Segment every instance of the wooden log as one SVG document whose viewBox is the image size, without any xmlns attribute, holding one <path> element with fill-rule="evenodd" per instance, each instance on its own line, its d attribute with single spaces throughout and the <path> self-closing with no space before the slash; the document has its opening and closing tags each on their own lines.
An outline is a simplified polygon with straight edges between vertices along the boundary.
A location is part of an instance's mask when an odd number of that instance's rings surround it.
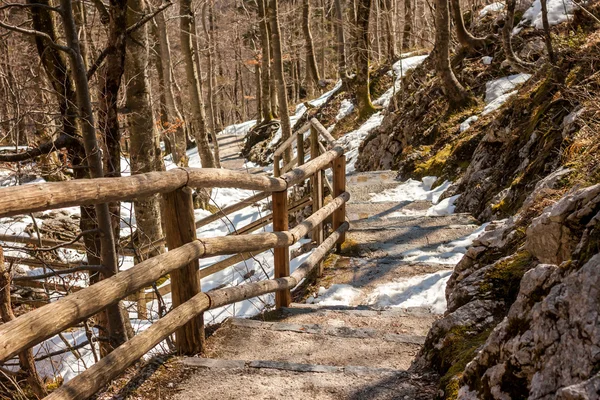
<svg viewBox="0 0 600 400">
<path fill-rule="evenodd" d="M 292 186 L 302 182 L 316 173 L 316 171 L 323 169 L 338 157 L 344 154 L 344 150 L 341 146 L 337 146 L 332 149 L 312 160 L 279 177 L 287 183 L 288 187 L 292 187 Z"/>
<path fill-rule="evenodd" d="M 297 142 L 298 132 L 297 132 L 293 134 L 276 149 L 274 153 L 274 156 L 282 156 L 286 149 L 287 150 L 296 140 Z"/>
<path fill-rule="evenodd" d="M 170 251 L 196 240 L 196 231 L 192 193 L 191 189 L 186 187 L 164 195 L 165 230 L 167 245 Z M 179 306 L 192 298 L 200 292 L 200 281 L 196 273 L 200 266 L 197 258 L 181 268 L 173 271 L 171 277 L 173 307 Z M 201 353 L 204 348 L 204 326 L 203 315 L 194 318 L 176 332 L 176 345 L 178 353 L 191 355 Z"/>
<path fill-rule="evenodd" d="M 207 225 L 224 217 L 225 216 L 243 209 L 252 205 L 266 198 L 270 197 L 271 194 L 268 192 L 262 192 L 241 201 L 233 205 L 226 207 L 215 213 L 199 220 L 195 224 L 197 228 Z"/>
<path fill-rule="evenodd" d="M 319 169 L 311 178 L 312 213 L 315 214 L 323 205 L 323 190 L 322 173 Z M 313 160 L 320 156 L 319 137 L 319 133 L 315 125 L 312 123 L 311 130 L 311 159 Z M 317 246 L 319 246 L 323 239 L 323 229 L 322 224 L 317 224 L 313 230 L 311 235 Z"/>
<path fill-rule="evenodd" d="M 340 156 L 334 161 L 333 178 L 333 196 L 336 197 L 345 192 L 346 188 L 346 160 L 345 156 Z M 345 205 L 342 205 L 333 215 L 333 229 L 336 230 L 345 222 L 346 216 Z M 337 244 L 337 251 L 341 252 L 341 247 L 345 240 L 345 234 L 342 234 Z"/>
<path fill-rule="evenodd" d="M 312 231 L 320 224 L 348 201 L 350 197 L 349 193 L 345 192 L 333 200 L 289 231 L 289 232 L 293 237 L 295 242 L 296 242 L 307 234 Z"/>
<path fill-rule="evenodd" d="M 305 161 L 304 142 L 304 132 L 299 132 L 297 136 L 297 163 L 299 166 L 303 165 Z"/>
<path fill-rule="evenodd" d="M 185 303 L 174 309 L 147 329 L 116 349 L 108 355 L 79 375 L 63 385 L 45 399 L 50 400 L 81 400 L 86 399 L 94 394 L 108 382 L 119 376 L 122 372 L 177 329 L 185 324 L 191 319 L 209 309 L 217 308 L 253 297 L 269 293 L 288 290 L 296 286 L 313 269 L 315 264 L 320 261 L 334 245 L 338 238 L 341 230 L 349 228 L 346 222 L 316 249 L 306 261 L 296 270 L 292 276 L 252 283 L 230 288 L 220 289 L 206 293 L 200 293 Z"/>
<path fill-rule="evenodd" d="M 50 304 L 22 315 L 10 322 L 0 326 L 0 363 L 25 349 L 33 346 L 54 335 L 116 303 L 121 299 L 143 287 L 149 286 L 161 277 L 189 263 L 205 254 L 203 243 L 197 241 L 144 261 L 127 270 Z"/>
<path fill-rule="evenodd" d="M 60 387 L 44 399 L 49 400 L 81 400 L 89 398 L 101 389 L 105 384 L 118 377 L 123 371 L 136 362 L 154 347 L 172 333 L 186 324 L 192 319 L 201 314 L 209 308 L 210 302 L 209 297 L 204 293 L 199 293 L 191 299 L 174 309 L 165 316 L 154 323 L 148 328 L 117 348 L 88 369 Z"/>
<path fill-rule="evenodd" d="M 273 214 L 268 214 L 259 219 L 237 230 L 237 235 L 246 234 L 255 231 L 267 225 L 272 222 Z M 303 208 L 312 204 L 312 199 L 306 197 L 291 205 L 288 209 L 288 213 L 293 213 Z"/>
<path fill-rule="evenodd" d="M 281 173 L 284 174 L 292 169 L 296 166 L 298 162 L 298 158 L 296 157 L 295 156 L 292 160 L 281 169 Z"/>
<path fill-rule="evenodd" d="M 273 231 L 288 231 L 288 204 L 287 191 L 281 192 L 273 193 Z M 274 249 L 274 274 L 275 278 L 279 278 L 288 276 L 290 271 L 289 258 L 289 247 L 282 247 Z M 289 290 L 276 291 L 276 308 L 279 309 L 282 307 L 288 307 L 291 302 L 291 295 Z"/>
<path fill-rule="evenodd" d="M 276 178 L 280 177 L 281 174 L 280 167 L 281 156 L 274 155 L 274 175 Z"/>
<path fill-rule="evenodd" d="M 336 141 L 326 128 L 315 118 L 312 118 L 310 122 L 313 127 L 319 132 L 319 135 L 325 139 L 329 145 L 329 146 L 333 147 L 336 145 Z"/>
<path fill-rule="evenodd" d="M 242 189 L 265 191 L 272 192 L 285 190 L 288 186 L 282 180 L 261 175 L 254 175 L 239 171 L 205 168 L 180 168 L 169 171 L 151 172 L 127 177 L 92 179 L 82 179 L 63 182 L 52 182 L 0 188 L 0 217 L 4 217 L 33 212 L 79 205 L 87 205 L 121 201 L 143 198 L 156 193 L 167 193 L 184 186 L 195 187 L 234 187 Z"/>
</svg>

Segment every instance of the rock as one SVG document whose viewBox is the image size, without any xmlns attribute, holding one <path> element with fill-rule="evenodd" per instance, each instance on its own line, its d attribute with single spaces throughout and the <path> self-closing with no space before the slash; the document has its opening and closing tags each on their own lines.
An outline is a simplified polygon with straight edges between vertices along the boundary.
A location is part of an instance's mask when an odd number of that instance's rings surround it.
<svg viewBox="0 0 600 400">
<path fill-rule="evenodd" d="M 585 225 L 582 226 L 581 221 L 589 221 L 594 215 L 600 211 L 600 184 L 575 191 L 565 196 L 556 203 L 545 210 L 542 215 L 534 219 L 526 231 L 527 239 L 525 245 L 527 250 L 543 263 L 559 264 L 566 260 L 570 259 L 580 240 L 578 233 L 584 230 Z"/>
</svg>

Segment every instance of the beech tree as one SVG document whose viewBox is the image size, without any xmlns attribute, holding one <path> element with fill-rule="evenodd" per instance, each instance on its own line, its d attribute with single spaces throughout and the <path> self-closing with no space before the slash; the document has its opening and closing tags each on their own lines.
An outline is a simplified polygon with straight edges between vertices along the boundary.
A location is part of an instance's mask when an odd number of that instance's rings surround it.
<svg viewBox="0 0 600 400">
<path fill-rule="evenodd" d="M 370 65 L 370 54 L 369 27 L 371 4 L 371 0 L 358 0 L 356 27 L 356 33 L 357 37 L 356 44 L 357 63 L 356 86 L 356 97 L 359 114 L 363 119 L 376 111 L 371 101 L 370 90 L 370 75 L 369 71 Z"/>
</svg>

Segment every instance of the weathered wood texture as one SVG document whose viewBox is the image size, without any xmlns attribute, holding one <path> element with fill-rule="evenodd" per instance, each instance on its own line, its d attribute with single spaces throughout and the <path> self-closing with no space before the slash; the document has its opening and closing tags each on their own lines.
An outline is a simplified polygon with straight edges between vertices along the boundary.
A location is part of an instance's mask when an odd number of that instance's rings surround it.
<svg viewBox="0 0 600 400">
<path fill-rule="evenodd" d="M 168 249 L 173 250 L 196 240 L 196 227 L 194 217 L 194 209 L 191 189 L 186 187 L 164 195 L 165 232 Z M 196 273 L 200 266 L 197 258 L 181 268 L 173 271 L 170 276 L 171 280 L 173 306 L 177 307 L 189 300 L 200 292 L 200 281 Z M 179 353 L 192 355 L 203 351 L 204 343 L 204 329 L 203 316 L 199 315 L 177 330 L 175 343 Z"/>
<path fill-rule="evenodd" d="M 288 196 L 287 191 L 274 193 L 272 202 L 273 206 L 273 231 L 288 231 Z M 274 272 L 275 278 L 285 277 L 289 275 L 290 262 L 289 255 L 289 247 L 283 247 L 274 249 Z M 282 307 L 288 307 L 291 302 L 291 295 L 289 290 L 276 291 L 276 306 L 278 309 Z"/>
<path fill-rule="evenodd" d="M 331 147 L 335 146 L 336 141 L 330 133 L 316 118 L 312 118 L 310 122 L 311 122 L 311 124 L 328 143 Z"/>
<path fill-rule="evenodd" d="M 334 161 L 333 176 L 334 174 L 333 191 L 333 197 L 337 197 L 346 191 L 346 160 L 345 156 L 341 156 Z M 346 218 L 345 203 L 333 213 L 333 229 L 336 230 L 345 222 Z M 342 234 L 337 244 L 337 252 L 341 251 L 341 246 L 345 240 L 345 234 Z"/>
</svg>

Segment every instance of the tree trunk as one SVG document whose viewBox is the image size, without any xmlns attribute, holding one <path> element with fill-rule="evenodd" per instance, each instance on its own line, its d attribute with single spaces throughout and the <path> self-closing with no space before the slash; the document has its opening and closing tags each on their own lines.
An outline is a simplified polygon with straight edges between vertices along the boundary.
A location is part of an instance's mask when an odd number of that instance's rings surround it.
<svg viewBox="0 0 600 400">
<path fill-rule="evenodd" d="M 550 25 L 548 19 L 547 0 L 540 0 L 541 7 L 542 11 L 542 20 L 544 32 L 544 37 L 547 51 L 549 59 L 551 64 L 555 65 L 557 60 L 553 48 L 552 43 L 551 30 Z"/>
<path fill-rule="evenodd" d="M 406 51 L 410 49 L 413 37 L 413 25 L 412 23 L 413 19 L 413 15 L 412 0 L 404 0 L 404 22 L 402 42 L 402 51 Z"/>
<path fill-rule="evenodd" d="M 396 27 L 394 15 L 395 4 L 394 0 L 383 0 L 384 12 L 385 24 L 387 36 L 386 45 L 386 59 L 389 64 L 393 64 L 393 63 L 398 57 L 396 46 Z"/>
<path fill-rule="evenodd" d="M 436 28 L 434 53 L 435 57 L 435 64 L 436 72 L 443 86 L 445 94 L 450 104 L 450 109 L 455 109 L 464 107 L 472 103 L 473 99 L 458 81 L 451 67 L 449 50 L 450 36 L 450 19 L 448 5 L 448 0 L 436 0 Z"/>
<path fill-rule="evenodd" d="M 207 137 L 206 124 L 203 99 L 200 92 L 199 72 L 197 69 L 197 59 L 198 55 L 194 50 L 194 44 L 196 32 L 195 18 L 194 13 L 191 7 L 191 0 L 180 0 L 180 38 L 181 48 L 186 74 L 187 88 L 190 100 L 192 123 L 202 167 L 207 168 L 215 168 L 215 163 L 214 156 L 210 149 Z"/>
<path fill-rule="evenodd" d="M 483 47 L 486 43 L 486 38 L 476 38 L 466 29 L 460 5 L 460 0 L 451 0 L 451 7 L 457 35 L 458 40 L 461 45 L 467 48 L 476 49 Z"/>
<path fill-rule="evenodd" d="M 271 78 L 271 71 L 270 62 L 271 58 L 270 51 L 270 41 L 267 16 L 266 17 L 265 0 L 256 0 L 258 8 L 258 13 L 260 30 L 260 34 L 262 53 L 261 67 L 262 95 L 262 122 L 266 123 L 271 121 L 273 117 L 271 100 L 271 90 L 270 86 Z"/>
<path fill-rule="evenodd" d="M 159 47 L 159 54 L 156 55 L 157 66 L 162 72 L 163 81 L 162 88 L 165 104 L 166 114 L 161 116 L 162 127 L 170 138 L 173 162 L 177 165 L 187 166 L 186 147 L 186 140 L 184 128 L 184 119 L 176 105 L 175 98 L 173 91 L 173 78 L 170 46 L 164 14 L 161 12 L 155 16 L 156 26 L 156 34 Z"/>
<path fill-rule="evenodd" d="M 358 0 L 358 5 L 356 29 L 357 33 L 357 49 L 356 47 L 357 59 L 356 95 L 359 114 L 361 118 L 366 118 L 376 111 L 371 101 L 370 90 L 370 82 L 369 73 L 370 59 L 369 24 L 371 4 L 371 0 Z"/>
<path fill-rule="evenodd" d="M 514 22 L 514 16 L 516 5 L 516 0 L 507 0 L 507 5 L 505 21 L 502 31 L 502 44 L 506 58 L 512 67 L 519 72 L 524 73 L 531 73 L 535 66 L 533 63 L 529 63 L 522 60 L 514 53 L 512 46 L 512 33 Z"/>
<path fill-rule="evenodd" d="M 216 168 L 221 168 L 220 163 L 219 146 L 216 133 L 218 128 L 217 125 L 215 111 L 215 95 L 214 82 L 215 78 L 214 65 L 214 48 L 215 44 L 214 31 L 214 9 L 213 0 L 208 0 L 203 7 L 203 16 L 202 21 L 207 43 L 208 82 L 208 105 L 211 133 L 215 163 Z"/>
<path fill-rule="evenodd" d="M 310 0 L 303 0 L 302 26 L 305 42 L 307 76 L 309 83 L 310 93 L 311 97 L 314 93 L 314 89 L 317 88 L 320 80 L 317 64 L 310 24 L 311 13 Z"/>
<path fill-rule="evenodd" d="M 338 73 L 339 77 L 342 81 L 343 85 L 346 86 L 348 82 L 347 66 L 346 47 L 346 42 L 344 30 L 344 15 L 343 11 L 342 0 L 334 0 L 335 12 L 335 23 L 336 37 L 337 41 L 336 46 L 338 57 Z"/>
<path fill-rule="evenodd" d="M 92 178 L 100 178 L 104 176 L 101 155 L 97 140 L 92 107 L 88 84 L 87 73 L 81 54 L 75 24 L 73 17 L 71 0 L 60 0 L 63 18 L 63 23 L 67 45 L 71 49 L 70 58 L 70 63 L 77 90 L 77 103 L 88 167 Z M 104 268 L 105 277 L 112 276 L 118 272 L 118 266 L 113 229 L 108 204 L 104 203 L 95 206 L 99 229 L 102 233 L 101 238 L 101 262 Z M 118 303 L 107 307 L 109 342 L 113 348 L 117 347 L 127 340 L 123 317 Z"/>
<path fill-rule="evenodd" d="M 147 28 L 143 26 L 129 35 L 127 46 L 126 69 L 126 81 L 128 82 L 126 90 L 126 107 L 129 111 L 128 118 L 128 124 L 130 139 L 130 162 L 132 175 L 155 171 L 157 166 L 155 157 L 160 156 L 160 148 L 155 131 L 153 120 L 149 89 L 150 85 L 147 77 L 148 55 Z M 160 195 L 156 194 L 134 201 L 134 209 L 137 228 L 134 244 L 138 247 L 142 247 L 162 239 L 163 235 L 161 224 L 160 201 Z M 128 0 L 128 26 L 133 25 L 141 15 L 145 15 L 148 11 L 144 0 Z M 158 245 L 144 256 L 136 255 L 136 263 L 164 252 L 164 246 Z"/>
<path fill-rule="evenodd" d="M 275 80 L 274 84 L 277 88 L 282 134 L 282 142 L 291 137 L 291 124 L 289 115 L 286 84 L 284 75 L 283 64 L 281 40 L 278 11 L 278 0 L 269 0 L 269 15 L 272 35 L 273 53 L 273 69 Z M 291 150 L 287 149 L 284 153 L 284 161 L 287 163 L 291 162 Z"/>
<path fill-rule="evenodd" d="M 45 386 L 37 372 L 32 349 L 30 348 L 18 354 L 20 370 L 25 374 L 28 383 L 35 395 L 39 398 L 44 398 L 47 394 Z M 4 256 L 2 247 L 0 247 L 0 319 L 4 324 L 15 319 L 13 311 L 12 312 L 10 293 L 11 275 L 5 268 Z"/>
</svg>

